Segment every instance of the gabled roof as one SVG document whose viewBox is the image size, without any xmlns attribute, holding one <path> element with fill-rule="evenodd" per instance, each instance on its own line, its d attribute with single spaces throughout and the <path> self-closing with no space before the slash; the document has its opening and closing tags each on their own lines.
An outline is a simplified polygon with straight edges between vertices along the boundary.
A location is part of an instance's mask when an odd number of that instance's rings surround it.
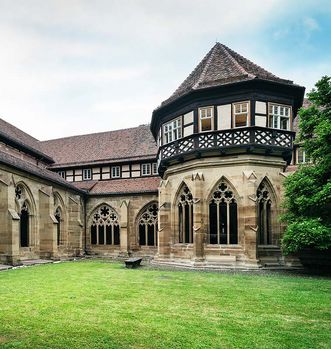
<svg viewBox="0 0 331 349">
<path fill-rule="evenodd" d="M 43 159 L 44 161 L 49 163 L 53 161 L 42 149 L 39 141 L 35 138 L 17 128 L 11 124 L 0 118 L 0 140 L 9 145 L 25 152 L 39 159 Z"/>
<path fill-rule="evenodd" d="M 78 188 L 86 191 L 90 194 L 99 195 L 105 194 L 112 195 L 128 194 L 139 193 L 158 193 L 158 187 L 160 182 L 160 178 L 156 176 L 154 177 L 131 178 L 101 181 L 92 181 L 74 182 L 73 184 Z"/>
<path fill-rule="evenodd" d="M 177 89 L 168 99 L 162 102 L 161 106 L 165 105 L 182 96 L 192 91 L 241 81 L 256 79 L 256 78 L 288 84 L 293 84 L 292 81 L 283 79 L 278 77 L 259 66 L 222 44 L 217 42 L 198 65 Z"/>
<path fill-rule="evenodd" d="M 30 162 L 9 154 L 0 150 L 0 164 L 5 165 L 38 177 L 72 190 L 82 192 L 81 190 L 65 180 L 60 176 L 58 174 L 46 169 L 46 168 L 38 166 Z"/>
<path fill-rule="evenodd" d="M 53 167 L 70 166 L 89 164 L 100 164 L 106 161 L 116 162 L 121 161 L 129 161 L 145 159 L 155 159 L 157 154 L 157 148 L 156 143 L 150 131 L 149 125 L 142 125 L 137 127 L 113 131 L 74 136 L 46 141 L 41 142 L 42 149 L 54 158 L 55 163 Z"/>
</svg>

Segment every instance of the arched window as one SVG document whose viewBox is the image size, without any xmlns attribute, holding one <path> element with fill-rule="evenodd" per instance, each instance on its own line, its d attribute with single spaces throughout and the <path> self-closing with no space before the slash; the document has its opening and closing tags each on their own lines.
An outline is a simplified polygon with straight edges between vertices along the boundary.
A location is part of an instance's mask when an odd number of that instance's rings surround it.
<svg viewBox="0 0 331 349">
<path fill-rule="evenodd" d="M 91 244 L 104 245 L 120 245 L 120 228 L 118 216 L 116 212 L 108 205 L 104 205 L 99 208 L 96 211 L 93 215 L 93 218 L 91 228 Z"/>
<path fill-rule="evenodd" d="M 179 195 L 178 200 L 178 208 L 179 230 L 179 243 L 193 243 L 193 197 L 188 187 L 184 185 Z"/>
<path fill-rule="evenodd" d="M 156 203 L 152 203 L 142 212 L 138 220 L 139 228 L 139 243 L 142 247 L 143 245 L 150 246 L 157 246 L 157 241 L 158 219 L 158 206 Z"/>
<path fill-rule="evenodd" d="M 58 207 L 55 212 L 55 217 L 57 221 L 57 245 L 60 245 L 62 243 L 61 234 L 61 221 L 62 217 L 60 208 Z"/>
<path fill-rule="evenodd" d="M 233 192 L 225 181 L 221 181 L 212 195 L 212 197 L 209 203 L 209 244 L 238 244 L 238 229 L 237 206 L 237 202 Z"/>
<path fill-rule="evenodd" d="M 20 246 L 23 247 L 28 247 L 29 245 L 29 211 L 28 206 L 26 202 L 24 202 L 21 209 L 20 216 Z"/>
<path fill-rule="evenodd" d="M 258 232 L 258 236 L 259 244 L 263 245 L 272 244 L 272 229 L 271 218 L 272 202 L 270 192 L 270 190 L 265 182 L 262 182 L 257 190 L 257 200 Z"/>
</svg>

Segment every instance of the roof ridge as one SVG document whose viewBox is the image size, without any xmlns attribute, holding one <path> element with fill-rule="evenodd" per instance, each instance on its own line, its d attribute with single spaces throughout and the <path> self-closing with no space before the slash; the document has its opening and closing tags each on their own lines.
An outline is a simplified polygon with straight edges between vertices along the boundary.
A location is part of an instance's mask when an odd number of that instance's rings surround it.
<svg viewBox="0 0 331 349">
<path fill-rule="evenodd" d="M 234 53 L 238 56 L 243 60 L 245 60 L 254 66 L 257 67 L 273 77 L 281 80 L 292 81 L 290 80 L 283 79 L 279 77 L 271 72 L 267 70 L 261 66 L 255 63 L 249 59 L 245 57 L 239 53 L 229 48 L 225 45 L 222 44 L 227 50 Z M 239 62 L 238 63 L 239 65 Z"/>
<path fill-rule="evenodd" d="M 82 137 L 100 134 L 105 134 L 110 133 L 136 129 L 142 127 L 149 127 L 149 124 L 144 124 L 137 126 L 133 127 L 129 127 L 115 130 L 104 131 L 98 132 L 94 132 L 83 134 L 74 135 L 70 136 L 63 137 L 50 139 L 46 140 L 39 141 L 39 143 L 44 143 L 54 141 L 62 140 L 72 138 Z"/>
<path fill-rule="evenodd" d="M 248 75 L 250 77 L 254 78 L 257 76 L 250 73 L 232 56 L 228 50 L 227 46 L 223 45 L 225 44 L 220 44 L 220 45 L 223 49 L 223 50 L 228 57 L 239 69 L 242 73 Z M 239 53 L 238 55 L 240 56 Z"/>
<path fill-rule="evenodd" d="M 199 78 L 196 83 L 192 86 L 192 89 L 194 89 L 199 86 L 199 85 L 203 80 L 206 74 L 207 70 L 208 69 L 213 57 L 214 57 L 216 49 L 217 48 L 219 43 L 217 42 L 213 47 L 208 53 L 206 56 L 206 57 L 209 55 L 202 71 Z"/>
</svg>

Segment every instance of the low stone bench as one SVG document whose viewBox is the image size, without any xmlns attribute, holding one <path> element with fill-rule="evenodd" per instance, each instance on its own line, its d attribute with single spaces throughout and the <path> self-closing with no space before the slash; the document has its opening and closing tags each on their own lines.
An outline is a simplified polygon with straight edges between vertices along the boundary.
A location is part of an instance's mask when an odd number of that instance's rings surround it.
<svg viewBox="0 0 331 349">
<path fill-rule="evenodd" d="M 126 260 L 125 261 L 126 268 L 135 268 L 139 267 L 142 260 L 142 258 L 130 258 Z"/>
</svg>

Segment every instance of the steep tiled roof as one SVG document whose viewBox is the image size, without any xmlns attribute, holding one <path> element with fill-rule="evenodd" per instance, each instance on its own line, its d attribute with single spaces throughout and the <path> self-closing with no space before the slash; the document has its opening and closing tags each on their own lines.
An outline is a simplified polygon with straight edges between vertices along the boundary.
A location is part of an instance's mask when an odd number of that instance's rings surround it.
<svg viewBox="0 0 331 349">
<path fill-rule="evenodd" d="M 148 125 L 142 125 L 134 128 L 76 136 L 46 141 L 41 142 L 42 149 L 53 157 L 56 163 L 54 167 L 59 167 L 63 165 L 71 165 L 93 163 L 105 161 L 131 160 L 147 158 L 156 159 L 157 147 Z"/>
<path fill-rule="evenodd" d="M 10 142 L 12 146 L 18 147 L 31 154 L 40 158 L 46 159 L 47 162 L 51 161 L 50 157 L 43 151 L 39 141 L 35 138 L 17 128 L 11 124 L 0 118 L 0 141 L 1 139 L 6 143 Z"/>
<path fill-rule="evenodd" d="M 161 105 L 162 106 L 192 91 L 236 82 L 258 78 L 268 80 L 289 84 L 294 83 L 288 80 L 282 79 L 269 72 L 240 55 L 223 44 L 216 43 L 199 64 L 176 90 L 171 97 L 164 101 Z"/>
<path fill-rule="evenodd" d="M 73 190 L 77 191 L 76 187 L 69 183 L 56 173 L 53 172 L 42 167 L 37 166 L 32 163 L 16 157 L 9 154 L 0 150 L 0 163 L 19 170 L 36 176 L 40 178 L 44 179 Z"/>
<path fill-rule="evenodd" d="M 117 194 L 142 193 L 157 193 L 160 179 L 159 177 L 146 177 L 144 178 L 136 178 L 122 179 L 102 181 L 96 181 L 77 182 L 73 184 L 79 188 L 87 190 L 91 194 Z"/>
</svg>

